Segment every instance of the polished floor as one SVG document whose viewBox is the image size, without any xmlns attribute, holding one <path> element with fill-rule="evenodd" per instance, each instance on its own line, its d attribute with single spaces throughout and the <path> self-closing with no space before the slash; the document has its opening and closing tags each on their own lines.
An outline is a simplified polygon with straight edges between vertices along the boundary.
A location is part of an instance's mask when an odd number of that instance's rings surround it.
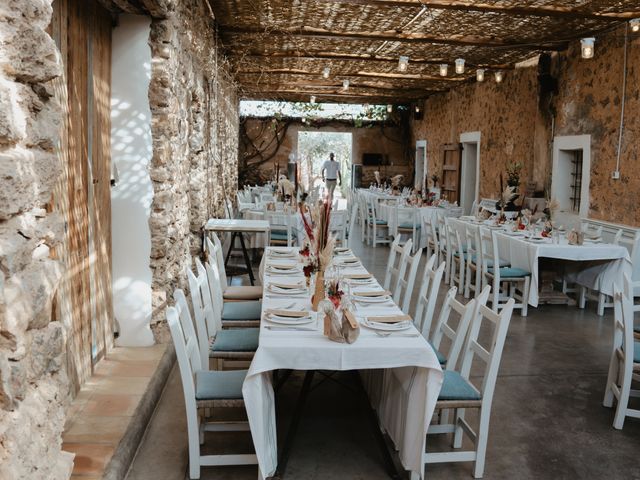
<svg viewBox="0 0 640 480">
<path fill-rule="evenodd" d="M 529 317 L 523 318 L 515 312 L 510 326 L 495 392 L 484 479 L 640 479 L 640 420 L 627 419 L 623 431 L 612 429 L 613 411 L 601 406 L 609 360 L 612 330 L 610 309 L 603 318 L 595 315 L 595 305 L 591 302 L 584 311 L 572 306 L 543 306 L 529 309 Z M 289 479 L 319 480 L 324 479 L 381 480 L 387 478 L 369 427 L 359 405 L 348 391 L 332 382 L 325 382 L 314 391 L 309 400 L 285 477 Z M 128 476 L 128 480 L 184 480 L 187 470 L 187 439 L 181 383 L 175 367 Z M 388 251 L 386 247 L 369 248 L 356 241 L 355 252 L 379 279 L 383 279 Z M 252 452 L 249 434 L 228 434 L 223 438 L 207 438 L 206 447 L 217 451 Z M 225 467 L 221 468 L 202 468 L 202 479 L 256 480 L 257 467 Z M 427 479 L 472 479 L 472 465 L 468 463 L 432 465 L 427 470 Z M 280 439 L 286 428 L 290 412 L 301 384 L 299 375 L 283 389 L 278 412 Z M 442 439 L 426 444 L 432 450 L 447 449 L 447 443 Z"/>
</svg>

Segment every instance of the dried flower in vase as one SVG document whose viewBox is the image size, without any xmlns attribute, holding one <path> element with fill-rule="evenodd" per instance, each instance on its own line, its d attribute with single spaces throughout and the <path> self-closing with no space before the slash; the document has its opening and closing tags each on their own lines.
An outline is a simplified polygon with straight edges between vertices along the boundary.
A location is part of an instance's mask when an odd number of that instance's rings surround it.
<svg viewBox="0 0 640 480">
<path fill-rule="evenodd" d="M 339 279 L 331 279 L 326 284 L 327 296 L 336 308 L 340 306 L 342 298 L 344 294 L 340 287 L 340 283 Z"/>
<path fill-rule="evenodd" d="M 374 175 L 377 187 L 378 186 L 380 186 L 382 182 L 381 183 L 381 179 L 380 172 L 378 171 L 374 171 Z"/>
</svg>

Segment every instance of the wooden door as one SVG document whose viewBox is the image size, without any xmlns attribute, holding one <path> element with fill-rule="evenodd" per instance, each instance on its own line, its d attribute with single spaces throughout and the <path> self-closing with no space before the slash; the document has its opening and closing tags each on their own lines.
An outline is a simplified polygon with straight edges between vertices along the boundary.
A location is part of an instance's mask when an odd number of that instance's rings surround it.
<svg viewBox="0 0 640 480">
<path fill-rule="evenodd" d="M 443 148 L 443 170 L 441 186 L 441 197 L 451 202 L 460 202 L 460 189 L 461 167 L 461 157 L 462 145 L 458 143 L 453 144 L 446 144 Z"/>
</svg>

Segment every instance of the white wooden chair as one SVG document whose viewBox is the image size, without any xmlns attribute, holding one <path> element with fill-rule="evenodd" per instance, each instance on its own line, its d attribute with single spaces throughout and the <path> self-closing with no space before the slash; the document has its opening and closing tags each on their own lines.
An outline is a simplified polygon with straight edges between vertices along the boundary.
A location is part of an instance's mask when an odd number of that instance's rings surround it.
<svg viewBox="0 0 640 480">
<path fill-rule="evenodd" d="M 339 244 L 341 246 L 345 246 L 347 237 L 347 225 L 348 215 L 346 210 L 337 210 L 331 212 L 330 225 L 330 233 L 334 236 L 336 240 L 336 244 Z"/>
<path fill-rule="evenodd" d="M 463 350 L 460 370 L 445 370 L 443 384 L 436 405 L 436 410 L 454 410 L 453 424 L 438 424 L 429 426 L 427 435 L 436 434 L 454 433 L 453 444 L 454 451 L 442 452 L 425 452 L 423 456 L 424 464 L 458 462 L 475 462 L 473 476 L 479 479 L 483 476 L 493 395 L 503 349 L 515 301 L 510 299 L 499 314 L 484 305 L 479 306 L 479 313 L 472 320 Z M 491 340 L 486 348 L 479 343 L 478 335 L 484 319 L 493 324 L 493 332 Z M 479 426 L 475 432 L 465 418 L 466 409 L 479 409 Z M 477 380 L 475 369 L 473 383 L 471 379 L 471 370 L 476 357 L 484 363 L 482 379 Z M 467 435 L 473 442 L 475 449 L 467 451 L 458 451 L 462 446 L 463 434 Z M 423 470 L 421 478 L 427 478 Z"/>
<path fill-rule="evenodd" d="M 428 215 L 423 217 L 423 222 L 422 235 L 424 235 L 426 239 L 426 248 L 427 258 L 430 258 L 433 253 L 437 255 L 436 263 L 439 265 L 441 261 L 441 255 L 437 231 L 437 222 L 435 216 Z"/>
<path fill-rule="evenodd" d="M 228 280 L 224 265 L 224 260 L 222 246 L 219 239 L 212 231 L 205 239 L 205 251 L 208 260 L 217 266 L 224 300 L 230 301 L 237 300 L 258 300 L 262 298 L 263 294 L 263 288 L 261 285 L 253 286 L 249 285 L 235 286 L 228 285 Z"/>
<path fill-rule="evenodd" d="M 270 240 L 269 244 L 275 246 L 284 246 L 291 247 L 294 239 L 294 234 L 292 226 L 292 219 L 289 213 L 282 211 L 271 211 L 264 209 L 264 217 L 269 223 L 271 228 L 270 235 Z"/>
<path fill-rule="evenodd" d="M 242 392 L 242 385 L 246 376 L 246 370 L 219 371 L 202 370 L 200 353 L 197 338 L 185 300 L 167 309 L 166 315 L 176 352 L 184 393 L 189 451 L 189 479 L 200 479 L 201 467 L 206 466 L 237 465 L 257 465 L 257 458 L 255 454 L 202 455 L 200 446 L 204 441 L 205 432 L 249 431 L 248 422 L 205 422 L 203 416 L 199 414 L 198 409 L 230 407 L 244 407 Z M 173 296 L 177 298 L 184 297 L 184 293 L 178 289 Z"/>
<path fill-rule="evenodd" d="M 398 285 L 393 297 L 394 301 L 399 305 L 401 309 L 405 314 L 409 314 L 411 298 L 414 288 L 415 281 L 419 265 L 421 261 L 422 253 L 421 247 L 413 256 L 407 255 L 404 260 L 405 264 L 400 273 Z"/>
<path fill-rule="evenodd" d="M 468 299 L 473 291 L 476 297 L 482 289 L 482 266 L 481 268 L 482 257 L 480 253 L 480 246 L 481 242 L 479 229 L 474 226 L 467 226 L 465 230 L 466 242 L 466 263 L 465 282 L 464 295 Z"/>
<path fill-rule="evenodd" d="M 219 270 L 213 261 L 211 256 L 206 263 L 205 268 L 210 290 L 210 294 L 214 307 L 217 308 L 222 319 L 222 324 L 224 328 L 235 327 L 259 327 L 262 307 L 262 302 L 258 300 L 244 301 L 240 300 L 236 301 L 224 301 L 223 297 L 223 293 L 220 281 Z"/>
<path fill-rule="evenodd" d="M 372 199 L 370 203 L 369 214 L 370 236 L 373 247 L 376 248 L 377 244 L 387 244 L 391 243 L 389 232 L 388 223 L 387 221 L 380 218 L 379 207 L 378 200 Z"/>
<path fill-rule="evenodd" d="M 414 323 L 416 327 L 426 339 L 430 338 L 431 325 L 445 266 L 443 261 L 435 268 L 437 257 L 434 253 L 427 261 L 421 280 L 416 304 L 416 308 L 414 316 Z"/>
<path fill-rule="evenodd" d="M 491 301 L 491 305 L 494 310 L 498 311 L 510 297 L 520 301 L 513 307 L 521 309 L 521 316 L 526 317 L 527 315 L 531 273 L 523 269 L 510 266 L 500 266 L 504 264 L 499 255 L 497 239 L 490 229 L 480 228 L 482 267 L 483 277 L 487 283 L 492 286 Z M 498 264 L 498 268 L 493 267 Z"/>
<path fill-rule="evenodd" d="M 383 284 L 383 288 L 389 291 L 393 295 L 397 289 L 401 274 L 401 270 L 405 264 L 404 260 L 411 248 L 411 242 L 407 242 L 404 246 L 400 246 L 399 242 L 399 238 L 396 238 L 391 245 Z"/>
<path fill-rule="evenodd" d="M 450 284 L 452 256 L 452 252 L 449 245 L 448 226 L 446 218 L 441 212 L 437 212 L 436 218 L 437 220 L 437 229 L 440 252 L 440 257 L 445 263 L 445 284 L 449 285 Z"/>
<path fill-rule="evenodd" d="M 203 370 L 209 370 L 209 359 L 213 358 L 217 369 L 224 368 L 224 360 L 239 361 L 247 361 L 252 359 L 258 347 L 259 339 L 259 328 L 252 328 L 222 329 L 221 313 L 219 308 L 215 308 L 212 301 L 210 288 L 205 268 L 198 258 L 195 258 L 197 276 L 191 270 L 187 271 L 188 281 L 197 334 L 201 353 Z"/>
<path fill-rule="evenodd" d="M 464 293 L 465 285 L 466 261 L 466 248 L 459 231 L 448 224 L 447 227 L 448 247 L 451 257 L 451 264 L 450 285 L 457 287 L 461 294 Z"/>
<path fill-rule="evenodd" d="M 417 208 L 396 206 L 391 208 L 392 213 L 395 217 L 395 221 L 398 236 L 402 237 L 403 235 L 412 240 L 414 252 L 420 245 L 420 242 L 422 226 L 420 211 Z"/>
<path fill-rule="evenodd" d="M 351 206 L 351 210 L 346 239 L 345 247 L 352 247 L 355 237 L 356 225 L 359 214 L 359 206 L 358 202 L 353 202 Z"/>
<path fill-rule="evenodd" d="M 633 287 L 629 278 L 625 273 L 624 278 L 624 289 L 622 293 L 616 285 L 614 289 L 614 329 L 613 348 L 610 363 L 603 406 L 612 408 L 614 397 L 617 403 L 613 425 L 615 429 L 622 429 L 626 417 L 640 418 L 640 409 L 629 408 L 629 397 L 640 397 L 640 390 L 631 388 L 633 382 L 640 382 L 640 343 L 634 339 Z"/>
</svg>

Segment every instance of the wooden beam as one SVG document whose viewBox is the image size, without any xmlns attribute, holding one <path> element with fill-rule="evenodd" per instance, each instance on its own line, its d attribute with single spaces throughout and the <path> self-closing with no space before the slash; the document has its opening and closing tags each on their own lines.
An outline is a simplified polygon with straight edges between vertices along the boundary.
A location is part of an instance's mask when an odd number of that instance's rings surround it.
<svg viewBox="0 0 640 480">
<path fill-rule="evenodd" d="M 246 38 L 253 37 L 257 40 L 271 39 L 275 37 L 352 40 L 359 41 L 384 41 L 408 43 L 453 45 L 458 46 L 474 46 L 492 48 L 500 48 L 559 51 L 567 48 L 569 42 L 563 41 L 550 41 L 543 43 L 530 43 L 526 41 L 516 41 L 496 39 L 492 37 L 456 36 L 447 37 L 423 33 L 407 33 L 390 31 L 380 32 L 341 32 L 305 27 L 301 29 L 293 28 L 267 31 L 262 29 L 223 26 L 221 29 L 223 36 L 234 35 L 239 35 Z"/>
<path fill-rule="evenodd" d="M 313 90 L 285 89 L 270 88 L 256 90 L 244 89 L 239 92 L 239 96 L 243 98 L 249 95 L 256 98 L 280 95 L 298 95 L 302 97 L 313 95 L 320 98 L 331 97 L 342 98 L 381 99 L 387 99 L 393 103 L 399 99 L 404 101 L 419 98 L 423 98 L 429 95 L 437 92 L 427 90 L 414 93 L 410 95 L 390 95 L 360 92 L 354 92 L 350 89 L 347 91 L 335 90 L 337 91 Z"/>
<path fill-rule="evenodd" d="M 481 1 L 459 0 L 315 0 L 321 3 L 331 3 L 350 4 L 379 7 L 405 7 L 428 8 L 436 10 L 449 10 L 526 16 L 551 17 L 569 19 L 585 19 L 616 22 L 640 17 L 640 10 L 621 12 L 591 12 L 582 10 L 578 7 L 549 6 L 504 5 L 497 3 L 485 3 Z"/>
<path fill-rule="evenodd" d="M 286 51 L 268 52 L 254 52 L 246 55 L 245 50 L 236 52 L 230 49 L 226 54 L 231 58 L 239 57 L 239 64 L 251 62 L 243 62 L 244 59 L 249 59 L 254 58 L 258 60 L 271 58 L 294 59 L 305 61 L 322 61 L 327 60 L 340 62 L 345 61 L 361 61 L 398 64 L 398 57 L 378 56 L 354 54 L 340 54 L 328 52 L 319 52 L 315 53 L 307 52 Z M 409 61 L 409 65 L 413 64 L 424 65 L 439 65 L 443 63 L 454 65 L 448 58 L 442 58 L 432 59 L 411 57 Z M 480 68 L 505 70 L 514 68 L 513 64 L 491 64 L 473 63 L 467 62 L 466 65 L 470 68 Z"/>
<path fill-rule="evenodd" d="M 333 77 L 339 76 L 341 78 L 353 77 L 376 78 L 380 78 L 400 80 L 417 80 L 428 81 L 451 82 L 462 82 L 466 81 L 467 77 L 447 77 L 427 75 L 400 73 L 358 71 L 350 73 L 334 73 Z M 235 71 L 237 75 L 267 75 L 271 74 L 280 75 L 295 75 L 321 77 L 321 72 L 296 69 L 271 69 L 243 70 L 239 69 Z"/>
</svg>

